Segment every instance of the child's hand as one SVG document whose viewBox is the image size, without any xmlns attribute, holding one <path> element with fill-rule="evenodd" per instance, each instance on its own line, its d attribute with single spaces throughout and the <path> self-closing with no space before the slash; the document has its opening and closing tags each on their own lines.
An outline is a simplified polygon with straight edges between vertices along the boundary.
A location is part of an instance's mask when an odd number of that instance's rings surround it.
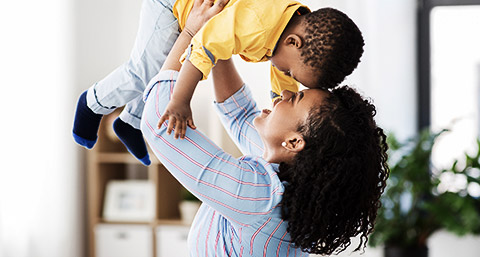
<svg viewBox="0 0 480 257">
<path fill-rule="evenodd" d="M 196 129 L 192 118 L 192 114 L 189 103 L 178 102 L 172 99 L 168 104 L 163 115 L 162 116 L 156 128 L 160 128 L 163 123 L 167 120 L 169 120 L 169 122 L 167 130 L 167 134 L 171 134 L 172 130 L 174 130 L 174 138 L 177 139 L 179 138 L 184 139 L 186 131 L 187 124 L 191 129 Z"/>
</svg>

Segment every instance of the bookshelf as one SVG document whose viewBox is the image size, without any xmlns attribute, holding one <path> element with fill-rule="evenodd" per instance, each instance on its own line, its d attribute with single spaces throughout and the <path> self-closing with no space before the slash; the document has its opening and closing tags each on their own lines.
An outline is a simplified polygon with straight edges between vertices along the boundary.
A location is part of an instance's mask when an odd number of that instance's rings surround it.
<svg viewBox="0 0 480 257">
<path fill-rule="evenodd" d="M 146 238 L 152 241 L 148 243 L 154 248 L 148 250 L 148 256 L 156 257 L 156 244 L 157 240 L 155 230 L 162 225 L 175 226 L 188 228 L 190 224 L 186 224 L 181 221 L 178 206 L 181 200 L 181 196 L 180 192 L 182 187 L 177 181 L 163 166 L 150 151 L 152 163 L 149 167 L 145 167 L 128 152 L 124 146 L 115 136 L 111 125 L 114 119 L 118 116 L 118 111 L 104 117 L 100 125 L 98 141 L 94 148 L 87 153 L 87 196 L 88 256 L 93 257 L 97 257 L 100 246 L 96 245 L 98 241 L 96 230 L 100 227 L 108 227 L 111 225 L 119 225 L 119 227 L 127 227 L 131 225 L 136 225 L 142 227 L 145 231 L 149 231 Z M 127 179 L 144 180 L 148 180 L 153 182 L 155 186 L 156 196 L 155 218 L 150 222 L 112 222 L 106 221 L 103 217 L 103 212 L 107 182 L 114 180 L 129 180 Z"/>
</svg>

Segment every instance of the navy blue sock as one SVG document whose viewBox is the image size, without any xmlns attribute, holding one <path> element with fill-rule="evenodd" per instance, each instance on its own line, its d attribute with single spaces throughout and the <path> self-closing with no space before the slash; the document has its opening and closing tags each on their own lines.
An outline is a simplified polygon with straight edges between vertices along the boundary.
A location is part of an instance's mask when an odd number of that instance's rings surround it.
<svg viewBox="0 0 480 257">
<path fill-rule="evenodd" d="M 87 90 L 80 95 L 77 105 L 74 122 L 73 129 L 73 136 L 75 141 L 79 144 L 87 148 L 87 149 L 91 149 L 95 145 L 97 138 L 97 134 L 101 119 L 103 115 L 95 114 L 87 105 L 86 94 L 87 96 Z"/>
<path fill-rule="evenodd" d="M 136 129 L 130 125 L 126 123 L 119 118 L 118 118 L 113 122 L 113 127 L 115 132 L 124 145 L 126 146 L 128 151 L 138 159 L 145 165 L 147 166 L 151 163 L 147 149 L 146 144 L 143 138 L 143 136 L 140 130 Z"/>
</svg>

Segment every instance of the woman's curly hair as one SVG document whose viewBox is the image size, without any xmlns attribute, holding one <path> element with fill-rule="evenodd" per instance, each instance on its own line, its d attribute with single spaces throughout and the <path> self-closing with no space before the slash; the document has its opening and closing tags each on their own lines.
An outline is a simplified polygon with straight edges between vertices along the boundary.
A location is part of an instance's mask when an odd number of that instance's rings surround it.
<svg viewBox="0 0 480 257">
<path fill-rule="evenodd" d="M 361 32 L 354 22 L 345 14 L 338 10 L 331 8 L 322 8 L 316 11 L 303 15 L 303 21 L 305 29 L 305 43 L 301 53 L 304 63 L 314 68 L 319 75 L 317 83 L 327 88 L 332 88 L 336 86 L 344 80 L 346 76 L 350 75 L 357 66 L 363 53 L 364 40 Z"/>
<path fill-rule="evenodd" d="M 282 202 L 282 218 L 288 221 L 288 228 L 292 242 L 306 252 L 327 255 L 344 251 L 351 243 L 351 238 L 361 234 L 361 240 L 355 251 L 362 249 L 366 246 L 368 234 L 372 232 L 380 203 L 379 199 L 384 190 L 389 172 L 387 164 L 387 150 L 386 137 L 382 129 L 377 126 L 373 118 L 376 113 L 375 106 L 363 98 L 352 88 L 345 86 L 332 89 L 320 106 L 314 107 L 310 112 L 307 121 L 299 126 L 298 130 L 303 136 L 306 147 L 295 156 L 293 163 L 280 163 L 279 179 L 287 182 Z"/>
</svg>

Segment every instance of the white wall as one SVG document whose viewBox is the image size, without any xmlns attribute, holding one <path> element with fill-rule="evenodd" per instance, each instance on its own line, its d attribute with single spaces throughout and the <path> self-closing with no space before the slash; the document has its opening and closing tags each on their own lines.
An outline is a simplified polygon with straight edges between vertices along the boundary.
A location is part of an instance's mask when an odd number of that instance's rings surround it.
<svg viewBox="0 0 480 257">
<path fill-rule="evenodd" d="M 468 235 L 463 237 L 456 236 L 444 231 L 439 231 L 431 236 L 428 242 L 429 252 L 429 257 L 450 257 L 454 256 L 465 257 L 478 257 L 480 252 L 480 237 Z M 331 256 L 346 257 L 383 257 L 383 248 L 381 247 L 373 248 L 367 247 L 363 254 L 361 251 L 351 252 L 358 246 L 358 240 L 354 240 L 349 248 L 340 254 Z M 309 255 L 313 257 L 318 255 Z"/>
<path fill-rule="evenodd" d="M 354 0 L 303 0 L 313 11 L 323 7 L 331 7 L 341 10 L 351 17 L 363 33 L 365 41 L 364 54 L 358 67 L 347 79 L 344 83 L 355 87 L 366 96 L 372 99 L 377 108 L 377 121 L 386 132 L 394 132 L 401 139 L 407 138 L 416 132 L 417 107 L 416 92 L 416 0 L 366 0 L 362 1 Z M 235 57 L 236 65 L 246 83 L 250 85 L 258 102 L 261 107 L 269 107 L 270 103 L 268 96 L 269 88 L 269 63 L 247 63 Z"/>
<path fill-rule="evenodd" d="M 1 131 L 2 147 L 0 166 L 0 257 L 83 256 L 84 214 L 81 191 L 83 183 L 83 159 L 78 160 L 85 152 L 74 145 L 70 133 L 76 99 L 80 93 L 127 59 L 136 33 L 141 0 L 67 0 L 36 1 L 28 0 L 19 2 L 9 1 L 0 3 L 0 29 L 2 36 L 0 43 L 0 81 L 3 90 L 0 105 L 3 112 Z M 323 0 L 305 1 L 313 10 L 325 6 L 335 7 L 345 12 L 356 21 L 363 33 L 366 41 L 365 52 L 359 67 L 348 79 L 348 83 L 355 85 L 373 99 L 378 109 L 378 121 L 387 131 L 395 131 L 400 138 L 412 135 L 416 128 L 415 61 L 415 0 Z M 213 109 L 204 103 L 213 100 L 211 88 L 207 82 L 198 88 L 192 107 L 197 125 L 218 142 L 235 152 L 212 116 L 203 114 Z M 237 65 L 245 81 L 251 85 L 260 107 L 269 105 L 268 93 L 268 63 L 250 64 L 237 60 Z M 479 239 L 470 237 L 459 239 L 447 234 L 433 237 L 431 243 L 431 257 L 453 256 L 446 247 L 453 249 L 460 247 L 465 251 L 461 256 L 477 252 Z M 380 249 L 368 249 L 363 256 L 380 256 Z M 356 256 L 345 253 L 340 256 Z"/>
<path fill-rule="evenodd" d="M 134 41 L 137 30 L 141 4 L 142 0 L 120 0 L 116 1 L 112 0 L 84 0 L 80 1 L 74 0 L 75 6 L 74 18 L 75 26 L 70 27 L 73 31 L 76 43 L 75 54 L 75 62 L 76 66 L 75 77 L 75 83 L 78 94 L 89 88 L 92 84 L 108 75 L 115 68 L 124 62 L 128 60 Z"/>
<path fill-rule="evenodd" d="M 352 0 L 328 0 L 320 1 L 310 0 L 305 2 L 314 10 L 326 6 L 334 7 L 344 12 L 355 21 L 364 35 L 365 41 L 365 52 L 359 66 L 347 80 L 346 84 L 353 84 L 367 95 L 372 98 L 377 107 L 378 114 L 377 121 L 385 130 L 395 132 L 399 138 L 407 138 L 415 133 L 417 115 L 416 104 L 416 39 L 416 0 L 366 0 L 362 1 Z M 480 237 L 469 236 L 460 238 L 443 231 L 433 235 L 429 241 L 430 257 L 449 257 L 453 256 L 472 257 L 477 256 L 480 251 Z M 357 253 L 351 253 L 356 247 L 355 243 L 339 256 L 343 257 L 352 256 L 378 257 L 383 256 L 382 249 L 367 248 L 364 254 Z"/>
<path fill-rule="evenodd" d="M 385 130 L 394 132 L 401 138 L 408 137 L 416 131 L 416 59 L 416 0 L 365 0 L 361 1 L 351 0 L 326 0 L 322 1 L 306 0 L 305 2 L 314 10 L 327 6 L 336 8 L 346 13 L 357 25 L 363 33 L 365 41 L 364 54 L 358 67 L 347 79 L 347 84 L 355 86 L 373 99 L 378 111 L 377 120 Z"/>
<path fill-rule="evenodd" d="M 83 202 L 83 170 L 79 169 L 78 153 L 71 136 L 72 113 L 74 109 L 72 47 L 72 1 L 60 0 L 39 1 L 27 0 L 25 1 L 0 1 L 0 29 L 2 38 L 0 42 L 0 74 L 2 119 L 0 129 L 1 147 L 0 152 L 0 256 L 9 257 L 46 257 L 83 256 L 83 219 L 84 215 Z"/>
<path fill-rule="evenodd" d="M 410 0 L 323 0 L 304 0 L 313 10 L 326 6 L 338 8 L 349 15 L 357 24 L 363 33 L 366 42 L 365 51 L 359 66 L 347 80 L 348 85 L 354 85 L 366 95 L 372 98 L 378 109 L 378 123 L 388 131 L 394 131 L 401 139 L 416 133 L 416 19 L 416 0 Z M 79 23 L 76 29 L 77 41 L 78 67 L 77 92 L 81 92 L 97 80 L 102 78 L 108 73 L 127 59 L 136 33 L 141 0 L 84 0 L 76 2 L 77 14 L 76 19 Z M 220 126 L 212 109 L 213 93 L 210 79 L 198 86 L 192 104 L 192 109 L 196 125 L 216 142 L 235 155 L 239 154 Z M 235 57 L 236 65 L 245 82 L 250 85 L 261 108 L 270 106 L 269 93 L 269 63 L 254 64 L 244 62 Z M 443 232 L 433 236 L 431 242 L 431 257 L 444 257 L 451 256 L 447 248 L 463 247 L 464 256 L 474 256 L 467 254 L 478 252 L 479 239 L 473 237 L 459 238 Z M 381 249 L 367 248 L 364 255 L 350 254 L 354 247 L 350 247 L 342 256 L 360 256 L 373 257 L 382 256 Z"/>
</svg>

